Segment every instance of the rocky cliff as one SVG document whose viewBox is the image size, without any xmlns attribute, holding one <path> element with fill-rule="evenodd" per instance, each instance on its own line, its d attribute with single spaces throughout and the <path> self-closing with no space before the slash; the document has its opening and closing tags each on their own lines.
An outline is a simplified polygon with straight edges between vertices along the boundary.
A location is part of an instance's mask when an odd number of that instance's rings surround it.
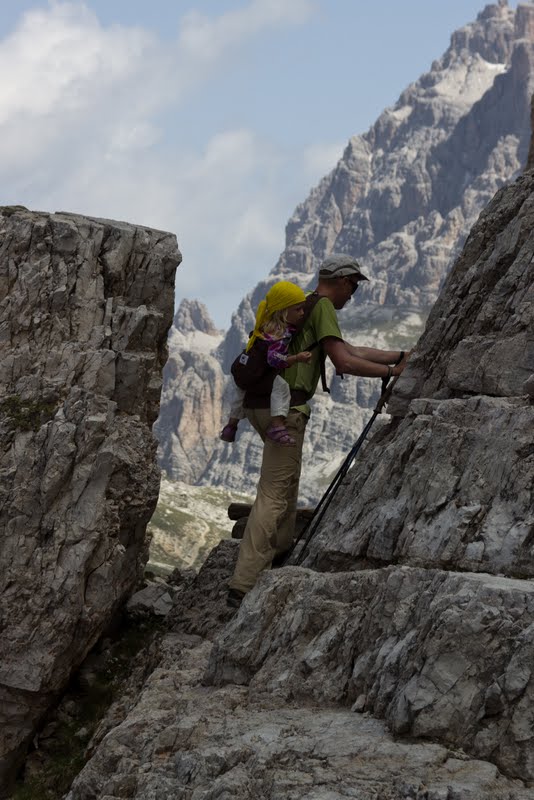
<svg viewBox="0 0 534 800">
<path fill-rule="evenodd" d="M 477 222 L 433 310 L 412 361 L 400 380 L 392 412 L 401 415 L 374 437 L 326 515 L 303 563 L 325 571 L 349 570 L 334 575 L 303 572 L 294 568 L 267 576 L 254 599 L 220 637 L 213 652 L 209 674 L 216 683 L 253 683 L 255 689 L 326 702 L 358 703 L 358 707 L 385 719 L 394 733 L 437 740 L 493 762 L 510 775 L 534 782 L 533 676 L 531 671 L 534 598 L 530 579 L 534 574 L 534 404 L 527 390 L 534 371 L 534 175 L 531 171 L 514 185 L 499 192 Z M 270 616 L 265 603 L 284 609 Z M 254 615 L 261 601 L 262 616 Z"/>
<path fill-rule="evenodd" d="M 174 235 L 136 226 L 66 214 L 34 213 L 20 207 L 0 208 L 0 546 L 1 571 L 0 610 L 2 645 L 0 660 L 0 771 L 3 777 L 13 769 L 39 721 L 111 619 L 114 612 L 136 587 L 148 556 L 145 528 L 156 504 L 159 487 L 155 440 L 150 429 L 158 414 L 162 371 L 167 355 L 166 340 L 173 313 L 174 272 L 181 259 Z"/>
<path fill-rule="evenodd" d="M 392 403 L 393 419 L 376 433 L 342 486 L 309 549 L 303 568 L 291 566 L 264 573 L 234 617 L 224 603 L 225 581 L 235 560 L 235 542 L 224 542 L 211 555 L 196 579 L 181 590 L 149 675 L 138 681 L 113 709 L 90 744 L 88 762 L 74 783 L 67 800 L 167 797 L 318 800 L 354 797 L 370 800 L 534 800 L 533 656 L 534 604 L 533 574 L 534 488 L 534 171 L 498 193 L 474 228 L 440 296 Z"/>
<path fill-rule="evenodd" d="M 475 220 L 498 188 L 514 177 L 527 161 L 530 132 L 530 99 L 534 86 L 534 5 L 522 3 L 514 10 L 501 2 L 486 6 L 476 21 L 453 33 L 448 51 L 402 93 L 395 105 L 385 111 L 367 133 L 351 137 L 337 166 L 296 210 L 286 227 L 286 246 L 269 277 L 243 299 L 217 352 L 224 371 L 216 372 L 219 384 L 252 327 L 253 311 L 269 286 L 278 279 L 289 279 L 311 288 L 319 262 L 332 250 L 348 252 L 361 259 L 371 279 L 342 317 L 342 328 L 349 339 L 376 346 L 405 347 L 415 342 L 450 268 Z M 351 447 L 377 397 L 376 381 L 348 379 L 343 383 L 334 382 L 332 399 L 317 394 L 304 457 L 303 500 L 317 498 L 334 463 Z M 163 455 L 162 466 L 171 477 L 251 491 L 257 477 L 259 457 L 253 433 L 244 432 L 233 447 L 205 437 L 202 446 L 206 458 L 186 475 L 169 448 Z M 179 381 L 169 379 L 169 388 L 180 397 Z M 204 361 L 197 366 L 200 381 L 206 380 Z"/>
</svg>

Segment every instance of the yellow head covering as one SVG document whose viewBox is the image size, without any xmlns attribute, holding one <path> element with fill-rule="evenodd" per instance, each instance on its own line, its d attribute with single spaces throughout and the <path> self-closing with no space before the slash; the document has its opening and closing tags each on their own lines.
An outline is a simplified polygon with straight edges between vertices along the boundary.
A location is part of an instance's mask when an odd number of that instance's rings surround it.
<svg viewBox="0 0 534 800">
<path fill-rule="evenodd" d="M 267 293 L 265 299 L 260 302 L 257 310 L 254 330 L 249 339 L 246 349 L 248 353 L 257 338 L 262 336 L 261 331 L 262 326 L 270 319 L 275 312 L 286 309 L 299 303 L 304 302 L 306 296 L 303 290 L 295 284 L 287 281 L 281 281 L 274 284 Z"/>
</svg>

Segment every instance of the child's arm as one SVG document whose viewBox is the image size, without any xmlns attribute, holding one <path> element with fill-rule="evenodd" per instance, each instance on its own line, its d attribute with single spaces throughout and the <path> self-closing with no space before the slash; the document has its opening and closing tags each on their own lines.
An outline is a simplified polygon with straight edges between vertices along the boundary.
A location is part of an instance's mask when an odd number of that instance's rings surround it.
<svg viewBox="0 0 534 800">
<path fill-rule="evenodd" d="M 312 357 L 312 353 L 308 351 L 303 351 L 295 355 L 287 356 L 287 367 L 291 366 L 296 363 L 300 362 L 301 363 L 310 363 Z"/>
<path fill-rule="evenodd" d="M 271 367 L 282 370 L 292 365 L 297 362 L 307 363 L 311 360 L 312 356 L 311 352 L 307 351 L 303 351 L 295 355 L 287 355 L 288 343 L 288 338 L 282 338 L 280 339 L 271 341 L 268 346 L 267 353 L 267 362 Z"/>
</svg>

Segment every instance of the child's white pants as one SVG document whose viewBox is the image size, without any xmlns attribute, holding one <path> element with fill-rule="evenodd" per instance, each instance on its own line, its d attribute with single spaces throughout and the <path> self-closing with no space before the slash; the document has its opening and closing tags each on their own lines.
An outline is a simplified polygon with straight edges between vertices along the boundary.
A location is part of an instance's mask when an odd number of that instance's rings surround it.
<svg viewBox="0 0 534 800">
<path fill-rule="evenodd" d="M 271 416 L 279 416 L 286 417 L 289 411 L 290 405 L 290 388 L 288 384 L 280 375 L 276 375 L 274 379 L 270 400 L 270 410 Z M 243 403 L 245 391 L 240 389 L 233 380 L 230 395 L 230 408 L 229 417 L 240 420 L 245 417 Z"/>
<path fill-rule="evenodd" d="M 281 416 L 285 418 L 289 412 L 290 404 L 290 388 L 288 383 L 279 375 L 277 375 L 274 380 L 270 400 L 270 408 L 271 416 Z"/>
</svg>

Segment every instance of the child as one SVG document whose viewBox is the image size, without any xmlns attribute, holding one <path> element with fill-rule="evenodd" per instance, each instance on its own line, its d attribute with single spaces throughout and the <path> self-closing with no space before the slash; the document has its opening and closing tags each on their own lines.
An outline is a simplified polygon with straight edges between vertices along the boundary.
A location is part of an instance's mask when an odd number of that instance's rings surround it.
<svg viewBox="0 0 534 800">
<path fill-rule="evenodd" d="M 229 420 L 219 436 L 225 442 L 234 442 L 239 421 L 244 417 L 243 400 L 247 387 L 234 368 L 237 362 L 244 364 L 248 362 L 247 354 L 256 353 L 255 362 L 261 359 L 260 366 L 264 376 L 270 373 L 274 374 L 270 396 L 271 423 L 265 434 L 268 438 L 283 446 L 294 446 L 295 441 L 285 428 L 285 421 L 290 405 L 290 390 L 286 381 L 274 371 L 282 370 L 297 362 L 309 363 L 312 357 L 311 352 L 305 351 L 289 356 L 287 352 L 292 337 L 304 315 L 305 294 L 301 288 L 289 281 L 282 281 L 273 285 L 259 305 L 256 316 L 255 328 L 249 339 L 244 353 L 234 363 L 232 370 L 234 377 L 240 384 L 234 382 Z M 257 370 L 251 378 L 259 385 L 261 378 Z M 260 351 L 259 343 L 264 343 Z M 256 350 L 252 350 L 256 342 Z"/>
</svg>

